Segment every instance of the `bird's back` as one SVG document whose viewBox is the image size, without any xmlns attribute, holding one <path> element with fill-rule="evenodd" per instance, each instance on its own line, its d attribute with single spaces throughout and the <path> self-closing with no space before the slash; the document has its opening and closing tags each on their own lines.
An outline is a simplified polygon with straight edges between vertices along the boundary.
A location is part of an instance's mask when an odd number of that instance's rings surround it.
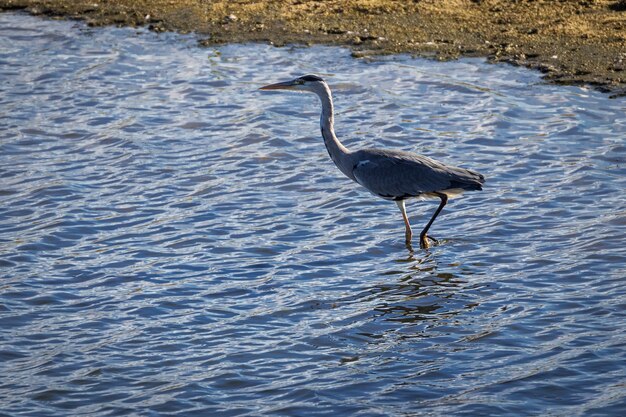
<svg viewBox="0 0 626 417">
<path fill-rule="evenodd" d="M 364 149 L 352 153 L 353 163 L 353 175 L 355 180 L 371 192 L 383 198 L 394 200 L 399 200 L 412 197 L 426 196 L 436 192 L 443 193 L 447 191 L 451 194 L 458 194 L 464 191 L 481 190 L 484 179 L 483 175 L 470 170 L 445 164 L 436 160 L 410 152 L 378 149 Z"/>
</svg>

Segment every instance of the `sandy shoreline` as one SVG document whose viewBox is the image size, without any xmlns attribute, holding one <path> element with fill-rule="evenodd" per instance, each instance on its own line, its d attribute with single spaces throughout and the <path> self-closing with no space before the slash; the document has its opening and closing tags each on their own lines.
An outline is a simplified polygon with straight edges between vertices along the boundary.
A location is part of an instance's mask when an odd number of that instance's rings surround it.
<svg viewBox="0 0 626 417">
<path fill-rule="evenodd" d="M 201 44 L 208 45 L 232 42 L 266 42 L 280 46 L 288 43 L 342 45 L 350 47 L 356 57 L 375 54 L 404 53 L 444 60 L 453 59 L 463 56 L 484 57 L 493 62 L 503 61 L 536 69 L 544 73 L 548 82 L 572 85 L 588 85 L 614 96 L 626 96 L 626 0 L 547 1 L 535 0 L 423 0 L 419 1 L 381 0 L 283 0 L 241 0 L 237 1 L 163 0 L 0 0 L 0 10 L 24 9 L 32 14 L 85 20 L 91 25 L 147 26 L 156 31 L 196 32 L 202 37 Z"/>
</svg>

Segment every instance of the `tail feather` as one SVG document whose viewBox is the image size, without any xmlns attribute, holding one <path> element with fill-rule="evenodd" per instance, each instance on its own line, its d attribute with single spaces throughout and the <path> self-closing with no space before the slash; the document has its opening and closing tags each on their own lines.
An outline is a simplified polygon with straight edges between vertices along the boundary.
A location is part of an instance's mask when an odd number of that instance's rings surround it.
<svg viewBox="0 0 626 417">
<path fill-rule="evenodd" d="M 461 168 L 457 168 L 458 172 L 455 172 L 455 178 L 451 180 L 451 188 L 459 188 L 468 191 L 478 191 L 482 190 L 482 185 L 484 184 L 485 180 L 484 176 L 477 172 Z"/>
</svg>

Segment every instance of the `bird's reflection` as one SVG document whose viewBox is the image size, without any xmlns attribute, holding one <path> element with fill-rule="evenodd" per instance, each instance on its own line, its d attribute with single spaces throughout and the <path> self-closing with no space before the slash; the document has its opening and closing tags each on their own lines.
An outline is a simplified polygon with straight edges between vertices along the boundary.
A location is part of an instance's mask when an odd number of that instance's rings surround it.
<svg viewBox="0 0 626 417">
<path fill-rule="evenodd" d="M 420 252 L 410 252 L 405 256 L 396 259 L 394 267 L 381 273 L 387 278 L 396 277 L 395 279 L 386 279 L 384 283 L 373 285 L 369 290 L 369 300 L 377 300 L 374 310 L 378 319 L 394 322 L 413 323 L 428 320 L 439 320 L 449 318 L 458 314 L 469 306 L 456 294 L 468 282 L 462 277 L 467 274 L 459 264 L 444 264 L 439 261 L 435 253 L 426 251 Z"/>
</svg>

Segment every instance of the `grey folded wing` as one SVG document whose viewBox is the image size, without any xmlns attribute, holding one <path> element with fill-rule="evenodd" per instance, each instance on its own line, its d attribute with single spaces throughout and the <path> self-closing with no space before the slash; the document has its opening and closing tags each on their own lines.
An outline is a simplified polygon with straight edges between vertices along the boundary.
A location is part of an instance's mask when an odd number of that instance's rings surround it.
<svg viewBox="0 0 626 417">
<path fill-rule="evenodd" d="M 433 159 L 408 152 L 368 149 L 355 152 L 354 157 L 353 175 L 357 182 L 376 195 L 389 200 L 399 200 L 447 190 L 481 190 L 484 177 L 480 174 L 466 169 L 447 165 Z"/>
</svg>

